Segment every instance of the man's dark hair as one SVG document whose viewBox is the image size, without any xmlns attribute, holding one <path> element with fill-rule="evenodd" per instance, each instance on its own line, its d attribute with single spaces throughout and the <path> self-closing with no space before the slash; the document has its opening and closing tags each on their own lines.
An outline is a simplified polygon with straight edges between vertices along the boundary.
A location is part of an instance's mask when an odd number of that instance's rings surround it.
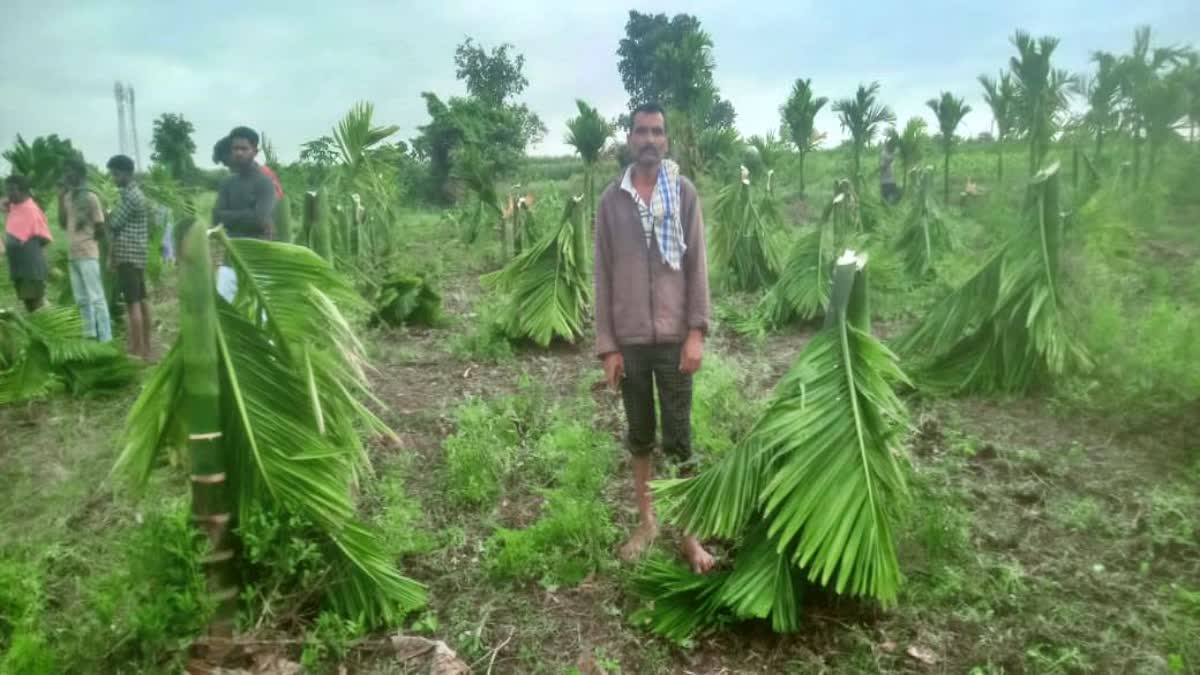
<svg viewBox="0 0 1200 675">
<path fill-rule="evenodd" d="M 82 158 L 77 156 L 72 156 L 63 161 L 63 171 L 64 173 L 72 171 L 79 173 L 81 175 L 86 177 L 87 173 L 87 168 L 86 164 Z"/>
<path fill-rule="evenodd" d="M 240 126 L 235 128 L 229 133 L 230 144 L 235 139 L 241 138 L 248 141 L 253 147 L 258 147 L 260 139 L 259 134 L 254 130 L 248 127 Z"/>
<path fill-rule="evenodd" d="M 231 150 L 232 140 L 232 136 L 224 136 L 213 147 L 213 151 L 212 160 L 214 164 L 224 164 L 228 161 Z"/>
<path fill-rule="evenodd" d="M 129 157 L 125 155 L 115 155 L 109 159 L 106 166 L 109 170 L 133 173 L 135 169 L 134 161 Z"/>
<path fill-rule="evenodd" d="M 663 116 L 664 122 L 664 131 L 666 131 L 666 111 L 661 105 L 655 102 L 648 102 L 639 105 L 632 110 L 629 119 L 629 131 L 632 132 L 635 125 L 636 116 L 640 114 L 659 114 Z"/>
<path fill-rule="evenodd" d="M 30 181 L 26 176 L 19 174 L 13 174 L 8 176 L 5 180 L 6 185 L 12 186 L 16 188 L 21 192 L 25 194 L 29 194 L 31 189 Z"/>
</svg>

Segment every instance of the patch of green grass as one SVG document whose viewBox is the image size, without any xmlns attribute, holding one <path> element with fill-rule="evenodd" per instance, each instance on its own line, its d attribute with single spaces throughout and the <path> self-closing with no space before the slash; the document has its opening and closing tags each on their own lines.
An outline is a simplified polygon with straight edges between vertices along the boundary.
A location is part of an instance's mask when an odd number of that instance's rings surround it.
<svg viewBox="0 0 1200 675">
<path fill-rule="evenodd" d="M 541 491 L 543 499 L 539 516 L 533 524 L 519 529 L 499 528 L 484 544 L 485 565 L 492 577 L 501 580 L 536 580 L 548 588 L 575 585 L 611 558 L 610 549 L 617 536 L 610 508 L 602 501 L 600 492 L 610 475 L 619 452 L 614 445 L 578 422 L 562 422 L 546 432 L 536 446 L 541 463 L 558 466 L 552 486 Z"/>
<path fill-rule="evenodd" d="M 512 421 L 496 414 L 491 405 L 475 398 L 463 404 L 455 412 L 457 431 L 442 443 L 445 455 L 445 474 L 446 496 L 450 501 L 461 505 L 480 506 L 495 502 L 501 493 L 504 480 L 515 460 L 519 437 Z"/>
</svg>

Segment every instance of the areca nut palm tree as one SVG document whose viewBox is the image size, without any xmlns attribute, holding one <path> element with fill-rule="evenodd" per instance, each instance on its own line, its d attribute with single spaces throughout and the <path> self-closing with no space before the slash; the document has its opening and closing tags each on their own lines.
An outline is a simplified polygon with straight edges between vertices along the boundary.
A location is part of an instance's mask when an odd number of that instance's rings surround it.
<svg viewBox="0 0 1200 675">
<path fill-rule="evenodd" d="M 984 89 L 984 99 L 992 113 L 996 131 L 995 143 L 997 156 L 997 183 L 1002 182 L 1004 173 L 1003 159 L 1005 143 L 1016 129 L 1017 117 L 1017 92 L 1010 73 L 1002 71 L 996 80 L 984 74 L 979 76 L 978 80 Z"/>
<path fill-rule="evenodd" d="M 584 164 L 584 178 L 585 216 L 588 222 L 594 224 L 596 208 L 596 174 L 604 147 L 614 134 L 614 126 L 603 118 L 597 110 L 582 100 L 576 100 L 579 115 L 567 121 L 568 132 L 566 140 L 579 154 Z"/>
<path fill-rule="evenodd" d="M 943 170 L 944 186 L 943 203 L 949 204 L 949 175 L 950 159 L 956 140 L 956 131 L 959 125 L 972 108 L 961 98 L 957 98 L 949 92 L 942 92 L 939 98 L 931 99 L 925 103 L 934 113 L 938 121 L 940 136 L 939 143 L 942 147 L 944 159 Z"/>
<path fill-rule="evenodd" d="M 1010 69 L 1014 77 L 1017 97 L 1017 118 L 1029 142 L 1029 175 L 1035 174 L 1045 158 L 1058 125 L 1060 116 L 1067 107 L 1069 88 L 1073 79 L 1066 71 L 1053 68 L 1051 58 L 1059 42 L 1058 38 L 1051 36 L 1043 36 L 1035 40 L 1025 31 L 1016 31 L 1011 40 L 1019 55 L 1010 58 Z"/>
<path fill-rule="evenodd" d="M 857 186 L 861 189 L 862 185 L 861 162 L 861 155 L 866 146 L 871 143 L 877 130 L 881 125 L 895 122 L 896 116 L 889 107 L 878 102 L 877 98 L 880 87 L 879 82 L 873 82 L 869 85 L 859 85 L 854 97 L 841 99 L 833 103 L 832 110 L 838 114 L 839 121 L 843 129 L 851 134 L 852 146 L 852 176 Z"/>
<path fill-rule="evenodd" d="M 829 98 L 814 96 L 810 79 L 797 79 L 793 84 L 789 97 L 780 109 L 782 120 L 789 132 L 790 137 L 796 146 L 799 156 L 798 169 L 799 191 L 802 196 L 805 190 L 805 160 L 811 148 L 810 140 L 813 138 L 815 117 L 828 102 Z"/>
</svg>

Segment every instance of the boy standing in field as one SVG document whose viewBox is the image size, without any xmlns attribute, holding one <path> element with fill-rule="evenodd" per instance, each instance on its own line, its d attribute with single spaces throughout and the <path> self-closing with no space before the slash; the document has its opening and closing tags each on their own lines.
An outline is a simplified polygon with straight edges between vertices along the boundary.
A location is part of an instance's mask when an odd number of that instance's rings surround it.
<svg viewBox="0 0 1200 675">
<path fill-rule="evenodd" d="M 691 426 L 692 378 L 701 365 L 704 337 L 709 325 L 710 305 L 701 205 L 695 189 L 673 161 L 664 158 L 668 148 L 664 111 L 657 104 L 644 104 L 633 111 L 627 143 L 635 161 L 604 191 L 598 206 L 595 227 L 595 287 L 596 353 L 601 359 L 609 387 L 620 386 L 628 425 L 627 442 L 632 459 L 639 526 L 620 551 L 622 559 L 631 560 L 642 554 L 658 534 L 649 485 L 652 478 L 656 425 L 654 391 L 657 386 L 662 420 L 662 449 L 686 477 L 692 470 Z M 705 573 L 713 567 L 714 559 L 694 536 L 685 535 L 680 547 L 694 572 Z"/>
<path fill-rule="evenodd" d="M 114 182 L 120 188 L 120 201 L 108 217 L 108 226 L 112 239 L 110 251 L 110 266 L 115 264 L 119 286 L 128 310 L 128 334 L 129 352 L 144 359 L 150 358 L 150 319 L 149 304 L 146 298 L 145 270 L 148 248 L 148 203 L 134 179 L 134 161 L 125 155 L 117 155 L 108 160 L 107 167 Z"/>
<path fill-rule="evenodd" d="M 243 238 L 271 239 L 273 235 L 272 217 L 276 199 L 275 187 L 255 159 L 258 152 L 259 135 L 249 127 L 237 127 L 229 133 L 230 144 L 229 167 L 233 173 L 220 186 L 212 217 L 213 225 L 222 224 L 230 238 Z M 232 267 L 219 265 L 217 277 L 217 292 L 228 301 L 232 302 L 237 290 L 237 276 Z"/>
<path fill-rule="evenodd" d="M 897 140 L 893 137 L 889 137 L 885 142 L 880 157 L 879 169 L 880 173 L 881 195 L 884 202 L 890 205 L 897 203 L 901 197 L 901 192 L 894 175 L 894 162 L 897 149 Z"/>
<path fill-rule="evenodd" d="M 9 267 L 10 274 L 17 296 L 23 303 L 27 311 L 32 312 L 39 308 L 43 302 L 47 272 L 44 249 L 52 240 L 45 214 L 31 197 L 29 181 L 23 176 L 14 174 L 5 179 L 6 199 L 1 206 L 5 214 L 5 233 L 3 247 Z"/>
<path fill-rule="evenodd" d="M 82 317 L 84 336 L 107 342 L 112 340 L 111 324 L 101 276 L 98 240 L 104 224 L 104 215 L 99 198 L 86 184 L 86 166 L 81 158 L 70 158 L 64 164 L 64 189 L 59 195 L 59 222 L 68 234 L 69 267 L 71 288 Z"/>
</svg>

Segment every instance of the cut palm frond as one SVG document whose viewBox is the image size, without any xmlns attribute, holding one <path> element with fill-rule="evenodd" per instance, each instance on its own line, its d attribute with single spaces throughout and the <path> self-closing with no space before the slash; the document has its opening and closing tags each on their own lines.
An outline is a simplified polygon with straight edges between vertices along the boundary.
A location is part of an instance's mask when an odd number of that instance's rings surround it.
<svg viewBox="0 0 1200 675">
<path fill-rule="evenodd" d="M 82 322 L 75 307 L 48 307 L 26 315 L 0 308 L 0 404 L 14 403 L 42 398 L 64 389 L 75 395 L 120 389 L 135 380 L 137 365 L 112 343 L 99 343 L 83 336 Z"/>
<path fill-rule="evenodd" d="M 938 303 L 922 321 L 898 343 L 899 351 L 921 362 L 918 381 L 923 387 L 948 393 L 989 392 L 1023 392 L 1053 376 L 1088 363 L 1088 356 L 1067 331 L 1061 296 L 1059 292 L 1063 219 L 1059 210 L 1058 163 L 1039 172 L 1030 183 L 1024 211 L 1024 225 L 964 285 Z"/>
<path fill-rule="evenodd" d="M 384 280 L 378 291 L 374 311 L 371 318 L 373 324 L 383 323 L 390 326 L 413 325 L 433 326 L 438 322 L 441 315 L 441 297 L 423 276 L 395 273 Z"/>
<path fill-rule="evenodd" d="M 861 221 L 851 181 L 844 179 L 836 183 L 834 196 L 813 230 L 800 235 L 786 260 L 781 266 L 780 276 L 763 297 L 755 311 L 762 323 L 775 328 L 795 321 L 812 319 L 822 314 L 828 304 L 833 264 L 836 252 L 852 243 L 861 233 Z"/>
<path fill-rule="evenodd" d="M 812 339 L 777 387 L 771 403 L 744 440 L 718 464 L 691 479 L 656 483 L 664 517 L 695 536 L 740 539 L 731 570 L 709 579 L 659 565 L 644 581 L 641 589 L 655 603 L 640 615 L 653 630 L 678 638 L 720 619 L 723 613 L 737 619 L 771 619 L 774 630 L 791 631 L 799 626 L 801 595 L 806 584 L 824 586 L 838 593 L 874 599 L 886 605 L 894 604 L 901 581 L 892 527 L 907 490 L 899 458 L 899 433 L 907 424 L 907 412 L 891 386 L 907 381 L 894 354 L 870 335 L 864 258 L 849 252 L 838 260 L 825 328 Z"/>
<path fill-rule="evenodd" d="M 245 522 L 251 513 L 261 510 L 290 512 L 313 524 L 320 537 L 320 547 L 336 574 L 326 586 L 326 602 L 349 618 L 361 618 L 371 625 L 394 625 L 404 613 L 424 603 L 424 591 L 419 584 L 402 576 L 371 530 L 356 518 L 352 494 L 356 479 L 369 468 L 360 432 L 392 433 L 366 406 L 373 399 L 366 379 L 364 351 L 340 308 L 362 306 L 362 301 L 345 278 L 312 251 L 296 245 L 247 239 L 230 240 L 218 230 L 214 237 L 225 249 L 225 261 L 238 273 L 238 293 L 233 304 L 215 297 L 216 374 L 220 448 L 228 468 L 227 493 L 235 522 Z M 190 434 L 184 414 L 187 356 L 191 349 L 182 336 L 148 380 L 127 421 L 123 450 L 114 470 L 127 470 L 143 481 L 164 447 L 182 447 Z M 202 231 L 187 244 L 207 248 Z M 181 293 L 187 293 L 193 275 L 182 274 Z"/>
<path fill-rule="evenodd" d="M 952 248 L 953 242 L 949 231 L 939 211 L 933 202 L 931 191 L 934 170 L 932 165 L 914 170 L 914 181 L 916 192 L 897 244 L 899 251 L 904 259 L 907 271 L 912 277 L 921 278 L 933 272 L 935 257 Z"/>
<path fill-rule="evenodd" d="M 764 210 L 763 203 L 771 203 L 772 197 L 768 192 L 758 204 L 752 194 L 748 169 L 743 165 L 739 181 L 722 188 L 717 197 L 715 208 L 716 225 L 709 236 L 715 268 L 731 270 L 733 288 L 741 290 L 757 290 L 774 282 L 780 267 L 775 239 L 778 226 L 779 208 L 771 206 Z"/>
<path fill-rule="evenodd" d="M 588 268 L 585 225 L 582 221 L 583 214 L 582 195 L 568 199 L 558 225 L 498 271 L 481 277 L 483 285 L 508 295 L 502 321 L 505 333 L 512 339 L 529 339 L 544 348 L 556 337 L 572 342 L 582 335 L 586 313 L 591 301 L 591 290 Z"/>
</svg>

